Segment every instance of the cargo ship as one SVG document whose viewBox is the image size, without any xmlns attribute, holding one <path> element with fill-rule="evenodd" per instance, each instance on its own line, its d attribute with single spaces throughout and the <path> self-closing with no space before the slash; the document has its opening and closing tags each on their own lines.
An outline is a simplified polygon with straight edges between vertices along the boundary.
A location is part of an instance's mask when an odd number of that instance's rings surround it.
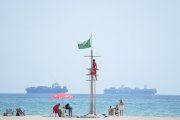
<svg viewBox="0 0 180 120">
<path fill-rule="evenodd" d="M 111 94 L 126 95 L 155 95 L 157 92 L 158 91 L 154 88 L 148 89 L 146 85 L 145 84 L 143 89 L 138 88 L 134 88 L 134 89 L 128 87 L 124 87 L 124 86 L 123 84 L 120 88 L 116 88 L 112 87 L 108 89 L 106 89 L 104 90 L 104 94 Z"/>
<path fill-rule="evenodd" d="M 66 86 L 59 86 L 59 84 L 58 83 L 54 83 L 54 85 L 53 83 L 51 87 L 45 86 L 30 87 L 29 87 L 25 89 L 27 93 L 55 93 L 64 92 L 68 92 L 68 90 Z"/>
</svg>

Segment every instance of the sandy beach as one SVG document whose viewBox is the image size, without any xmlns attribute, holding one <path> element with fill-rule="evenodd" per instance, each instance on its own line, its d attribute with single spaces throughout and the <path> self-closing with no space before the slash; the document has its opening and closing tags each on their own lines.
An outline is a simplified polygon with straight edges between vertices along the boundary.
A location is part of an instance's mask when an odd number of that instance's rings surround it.
<svg viewBox="0 0 180 120">
<path fill-rule="evenodd" d="M 5 116 L 0 116 L 0 120 L 58 120 L 60 119 L 65 120 L 69 119 L 74 120 L 180 120 L 180 117 L 148 117 L 150 116 L 146 117 L 142 116 L 143 117 L 131 116 L 115 117 L 108 117 L 92 118 L 69 118 L 65 117 L 67 118 L 60 117 L 62 118 L 58 117 L 54 117 L 42 116 L 17 116 L 19 117 L 15 116 L 11 116 L 3 117 Z"/>
</svg>

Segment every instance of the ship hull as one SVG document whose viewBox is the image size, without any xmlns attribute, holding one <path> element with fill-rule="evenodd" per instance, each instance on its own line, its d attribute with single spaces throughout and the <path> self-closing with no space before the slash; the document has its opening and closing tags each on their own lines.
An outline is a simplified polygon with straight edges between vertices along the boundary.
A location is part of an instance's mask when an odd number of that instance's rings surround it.
<svg viewBox="0 0 180 120">
<path fill-rule="evenodd" d="M 125 95 L 154 95 L 158 92 L 157 91 L 156 89 L 133 89 L 129 88 L 125 87 L 127 88 L 122 88 L 118 89 L 114 88 L 106 89 L 104 90 L 104 94 L 110 94 Z"/>
</svg>

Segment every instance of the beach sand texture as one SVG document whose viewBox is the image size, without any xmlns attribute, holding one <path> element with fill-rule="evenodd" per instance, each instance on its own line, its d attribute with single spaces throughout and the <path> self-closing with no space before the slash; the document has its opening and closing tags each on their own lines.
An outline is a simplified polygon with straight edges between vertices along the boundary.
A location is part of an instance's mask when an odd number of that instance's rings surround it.
<svg viewBox="0 0 180 120">
<path fill-rule="evenodd" d="M 58 117 L 54 117 L 38 116 L 7 116 L 9 117 L 0 116 L 0 120 L 68 120 L 66 119 L 73 120 L 180 120 L 180 117 L 139 117 L 131 116 L 115 117 L 108 117 L 92 118 L 69 118 L 65 117 L 67 118 L 60 117 L 62 118 Z"/>
</svg>

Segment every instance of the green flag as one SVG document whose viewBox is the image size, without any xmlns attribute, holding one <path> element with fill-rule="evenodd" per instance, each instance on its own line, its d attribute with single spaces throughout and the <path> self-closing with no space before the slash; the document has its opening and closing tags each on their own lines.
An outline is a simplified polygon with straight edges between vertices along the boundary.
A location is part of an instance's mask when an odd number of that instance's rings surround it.
<svg viewBox="0 0 180 120">
<path fill-rule="evenodd" d="M 91 46 L 91 39 L 92 35 L 89 39 L 83 42 L 78 44 L 78 48 L 81 49 L 90 48 Z"/>
</svg>

